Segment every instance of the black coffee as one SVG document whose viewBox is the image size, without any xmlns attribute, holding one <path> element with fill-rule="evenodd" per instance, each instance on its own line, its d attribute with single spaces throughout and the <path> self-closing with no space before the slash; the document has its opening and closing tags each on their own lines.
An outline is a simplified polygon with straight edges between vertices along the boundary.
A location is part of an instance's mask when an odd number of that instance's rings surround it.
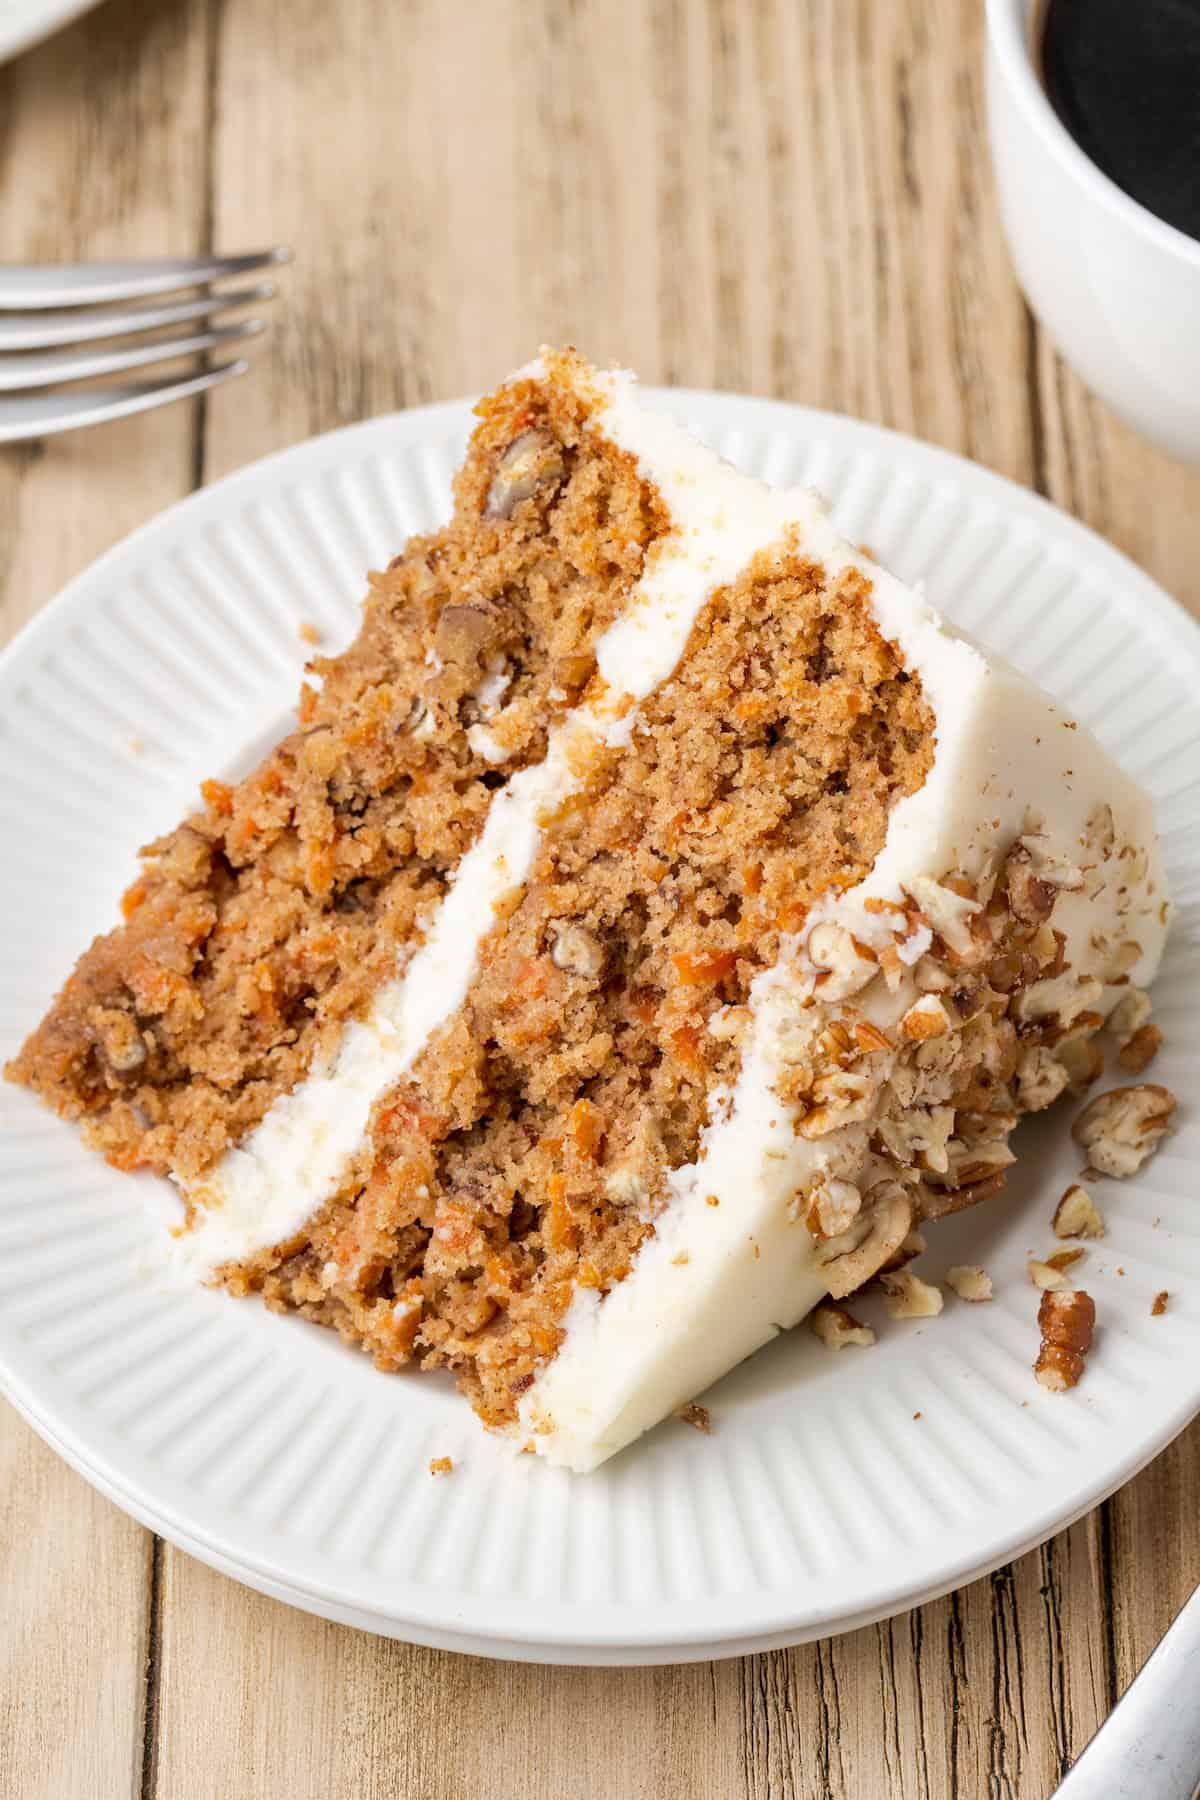
<svg viewBox="0 0 1200 1800">
<path fill-rule="evenodd" d="M 1158 217 L 1200 240 L 1200 0 L 1046 0 L 1040 29 L 1042 73 L 1048 96 L 1063 124 L 1090 159 L 1122 189 Z"/>
</svg>

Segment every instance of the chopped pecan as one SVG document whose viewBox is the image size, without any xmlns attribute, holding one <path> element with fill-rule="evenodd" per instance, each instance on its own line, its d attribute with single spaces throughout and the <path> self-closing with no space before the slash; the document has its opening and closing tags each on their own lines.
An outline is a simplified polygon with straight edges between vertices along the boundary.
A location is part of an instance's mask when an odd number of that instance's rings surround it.
<svg viewBox="0 0 1200 1800">
<path fill-rule="evenodd" d="M 1157 1054 L 1163 1042 L 1163 1034 L 1159 1027 L 1152 1023 L 1146 1023 L 1136 1030 L 1121 1046 L 1118 1052 L 1118 1060 L 1125 1069 L 1134 1074 L 1142 1073 Z"/>
<path fill-rule="evenodd" d="M 969 1302 L 978 1303 L 989 1301 L 993 1298 L 993 1286 L 991 1278 L 980 1265 L 958 1265 L 949 1269 L 946 1274 L 946 1282 L 959 1297 Z"/>
<path fill-rule="evenodd" d="M 874 1276 L 900 1246 L 913 1225 L 912 1202 L 898 1182 L 885 1179 L 870 1189 L 864 1199 L 864 1207 L 848 1233 L 839 1238 L 828 1239 L 817 1248 L 817 1262 L 822 1265 L 829 1294 L 835 1299 L 844 1298 Z"/>
<path fill-rule="evenodd" d="M 1039 1307 L 1038 1322 L 1043 1337 L 1034 1369 L 1039 1383 L 1051 1391 L 1064 1391 L 1076 1386 L 1083 1372 L 1084 1360 L 1091 1346 L 1095 1319 L 1095 1306 L 1090 1296 L 1084 1290 L 1045 1291 Z"/>
<path fill-rule="evenodd" d="M 1158 1146 L 1167 1130 L 1177 1102 L 1168 1089 L 1154 1083 L 1107 1091 L 1093 1099 L 1074 1122 L 1072 1136 L 1088 1153 L 1090 1165 L 1101 1173 L 1120 1178 L 1133 1174 Z"/>
<path fill-rule="evenodd" d="M 809 1316 L 810 1329 L 828 1349 L 836 1351 L 849 1346 L 868 1346 L 876 1342 L 876 1335 L 872 1328 L 863 1324 L 848 1311 L 826 1299 L 820 1303 Z"/>
<path fill-rule="evenodd" d="M 542 489 L 559 484 L 565 472 L 565 464 L 561 447 L 547 432 L 528 429 L 512 441 L 501 455 L 485 503 L 485 516 L 495 519 L 509 519 L 518 504 Z"/>
<path fill-rule="evenodd" d="M 1040 1045 L 1030 1045 L 1021 1050 L 1016 1071 L 1016 1090 L 1018 1102 L 1023 1111 L 1040 1111 L 1052 1104 L 1067 1087 L 1069 1078 L 1067 1069 L 1048 1049 Z"/>
<path fill-rule="evenodd" d="M 1094 1205 L 1088 1192 L 1082 1185 L 1075 1183 L 1066 1189 L 1060 1199 L 1053 1216 L 1052 1227 L 1056 1235 L 1061 1238 L 1083 1237 L 1094 1238 L 1104 1236 L 1106 1227 L 1103 1218 Z"/>
<path fill-rule="evenodd" d="M 821 999 L 831 1001 L 845 998 L 861 990 L 877 972 L 877 963 L 845 928 L 827 920 L 813 927 L 805 947 L 810 960 L 818 970 L 816 987 Z"/>
<path fill-rule="evenodd" d="M 909 890 L 924 920 L 952 954 L 961 959 L 973 959 L 978 947 L 970 921 L 983 911 L 980 902 L 959 894 L 949 887 L 921 874 L 914 878 Z"/>
<path fill-rule="evenodd" d="M 967 1209 L 1000 1193 L 1006 1184 L 1007 1172 L 1004 1168 L 970 1183 L 950 1188 L 936 1188 L 926 1185 L 920 1192 L 920 1209 L 922 1219 L 934 1219 L 944 1217 Z"/>
<path fill-rule="evenodd" d="M 1109 1013 L 1105 1022 L 1105 1030 L 1123 1044 L 1150 1020 L 1152 1007 L 1149 995 L 1143 989 L 1129 988 L 1118 1000 Z"/>
<path fill-rule="evenodd" d="M 860 1211 L 862 1204 L 862 1196 L 859 1189 L 851 1183 L 827 1176 L 815 1186 L 810 1194 L 806 1211 L 806 1224 L 815 1237 L 832 1238 L 847 1232 Z"/>
<path fill-rule="evenodd" d="M 436 631 L 436 651 L 443 662 L 469 666 L 478 663 L 491 637 L 495 623 L 495 614 L 485 605 L 471 602 L 455 603 L 444 606 L 439 616 Z"/>
<path fill-rule="evenodd" d="M 928 994 L 911 1006 L 900 1021 L 900 1033 L 907 1039 L 920 1042 L 943 1036 L 951 1031 L 954 1022 L 944 1001 L 936 994 Z"/>
<path fill-rule="evenodd" d="M 911 1229 L 896 1250 L 881 1268 L 890 1273 L 903 1267 L 925 1251 L 927 1244 L 925 1237 L 918 1229 Z"/>
<path fill-rule="evenodd" d="M 941 1313 L 944 1303 L 943 1295 L 936 1285 L 925 1282 L 910 1269 L 903 1269 L 897 1272 L 880 1274 L 880 1282 L 884 1290 L 886 1307 L 890 1316 L 897 1319 L 912 1319 L 933 1317 Z"/>
<path fill-rule="evenodd" d="M 1104 1052 L 1099 1042 L 1094 1036 L 1066 1037 L 1055 1046 L 1055 1055 L 1067 1071 L 1069 1089 L 1076 1097 L 1082 1096 L 1104 1074 Z"/>
</svg>

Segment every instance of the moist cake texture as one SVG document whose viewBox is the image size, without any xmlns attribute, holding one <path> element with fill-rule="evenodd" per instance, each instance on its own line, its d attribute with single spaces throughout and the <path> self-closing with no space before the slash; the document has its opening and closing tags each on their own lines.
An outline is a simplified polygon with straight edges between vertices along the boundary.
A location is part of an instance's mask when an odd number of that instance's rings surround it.
<svg viewBox="0 0 1200 1800">
<path fill-rule="evenodd" d="M 172 1173 L 189 1209 L 172 1254 L 183 1268 L 336 1329 L 387 1368 L 451 1367 L 485 1421 L 554 1461 L 591 1468 L 830 1294 L 841 1298 L 905 1255 L 921 1222 L 1001 1193 L 1016 1119 L 1094 1081 L 1106 1016 L 1153 977 L 1166 924 L 1166 898 L 1148 803 L 1088 736 L 1033 687 L 945 630 L 931 608 L 836 534 L 816 497 L 751 482 L 637 400 L 632 380 L 547 351 L 483 404 L 446 528 L 412 543 L 371 586 L 360 636 L 342 656 L 314 663 L 296 730 L 240 785 L 207 784 L 204 809 L 147 852 L 121 928 L 94 943 L 9 1071 L 69 1117 L 117 1164 Z"/>
</svg>

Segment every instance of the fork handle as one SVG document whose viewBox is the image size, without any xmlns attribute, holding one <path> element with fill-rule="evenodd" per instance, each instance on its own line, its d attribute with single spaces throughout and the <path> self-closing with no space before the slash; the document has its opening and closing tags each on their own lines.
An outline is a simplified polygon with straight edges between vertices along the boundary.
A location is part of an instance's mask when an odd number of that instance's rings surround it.
<svg viewBox="0 0 1200 1800">
<path fill-rule="evenodd" d="M 1085 1752 L 1056 1791 L 1054 1800 L 1194 1800 L 1200 1789 L 1200 1591 L 1196 1590 Z"/>
</svg>

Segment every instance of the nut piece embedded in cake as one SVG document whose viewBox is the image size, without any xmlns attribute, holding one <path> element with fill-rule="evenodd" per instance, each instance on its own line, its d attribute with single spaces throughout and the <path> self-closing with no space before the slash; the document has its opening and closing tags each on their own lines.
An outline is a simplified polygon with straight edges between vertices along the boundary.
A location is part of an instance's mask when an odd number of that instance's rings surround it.
<svg viewBox="0 0 1200 1800">
<path fill-rule="evenodd" d="M 881 1273 L 880 1282 L 884 1290 L 886 1309 L 893 1319 L 919 1319 L 937 1316 L 943 1310 L 944 1298 L 938 1286 L 926 1282 L 909 1269 L 903 1269 L 894 1273 Z"/>
<path fill-rule="evenodd" d="M 945 1002 L 935 994 L 929 994 L 913 1004 L 900 1021 L 900 1030 L 903 1037 L 916 1042 L 923 1042 L 946 1035 L 952 1029 L 953 1021 Z"/>
<path fill-rule="evenodd" d="M 977 948 L 971 926 L 972 919 L 983 911 L 981 903 L 960 894 L 927 876 L 918 875 L 912 881 L 908 889 L 924 920 L 952 954 L 962 959 L 971 957 Z"/>
<path fill-rule="evenodd" d="M 1018 1103 L 1023 1111 L 1040 1111 L 1050 1106 L 1065 1090 L 1070 1079 L 1068 1068 L 1046 1046 L 1032 1045 L 1021 1050 L 1016 1073 L 1016 1090 Z"/>
<path fill-rule="evenodd" d="M 535 430 L 522 433 L 509 445 L 500 458 L 486 499 L 485 516 L 494 519 L 509 519 L 518 504 L 543 488 L 559 482 L 566 471 L 560 445 L 547 433 Z"/>
<path fill-rule="evenodd" d="M 870 1346 L 876 1342 L 876 1334 L 872 1328 L 862 1323 L 846 1309 L 829 1301 L 822 1301 L 809 1316 L 809 1327 L 827 1349 L 836 1351 L 849 1346 Z"/>
<path fill-rule="evenodd" d="M 1108 1091 L 1092 1100 L 1072 1125 L 1072 1138 L 1088 1152 L 1090 1165 L 1099 1172 L 1118 1178 L 1132 1175 L 1157 1148 L 1168 1128 L 1177 1100 L 1166 1088 L 1154 1083 Z"/>
<path fill-rule="evenodd" d="M 1034 927 L 1042 925 L 1049 919 L 1060 891 L 1077 892 L 1083 885 L 1083 873 L 1063 858 L 1049 853 L 1045 838 L 1035 833 L 1018 840 L 1007 859 L 1005 867 L 1009 905 L 1015 917 L 1023 924 Z"/>
<path fill-rule="evenodd" d="M 811 1191 L 805 1216 L 807 1225 L 814 1236 L 827 1239 L 837 1237 L 849 1230 L 862 1207 L 861 1191 L 851 1183 L 831 1177 L 827 1177 Z"/>
<path fill-rule="evenodd" d="M 968 1302 L 979 1303 L 990 1301 L 993 1297 L 993 1284 L 990 1275 L 979 1265 L 958 1265 L 947 1270 L 945 1278 L 946 1282 L 959 1297 Z"/>
<path fill-rule="evenodd" d="M 1073 1183 L 1065 1190 L 1057 1205 L 1052 1222 L 1054 1233 L 1061 1238 L 1083 1237 L 1095 1238 L 1104 1236 L 1106 1228 L 1104 1220 L 1087 1191 L 1081 1184 Z"/>
<path fill-rule="evenodd" d="M 886 1178 L 873 1186 L 863 1198 L 863 1207 L 847 1231 L 818 1243 L 815 1259 L 821 1268 L 829 1294 L 836 1300 L 846 1297 L 872 1278 L 900 1248 L 913 1226 L 912 1202 L 898 1182 Z"/>
<path fill-rule="evenodd" d="M 816 925 L 809 934 L 806 946 L 808 957 L 818 970 L 815 985 L 822 1002 L 842 999 L 860 991 L 877 972 L 877 965 L 873 958 L 865 954 L 850 933 L 841 926 L 827 922 Z"/>
<path fill-rule="evenodd" d="M 1070 1092 L 1077 1097 L 1082 1097 L 1104 1073 L 1104 1051 L 1096 1036 L 1067 1037 L 1055 1047 L 1055 1055 L 1067 1071 Z"/>
<path fill-rule="evenodd" d="M 889 1273 L 901 1268 L 922 1254 L 927 1249 L 927 1240 L 921 1231 L 914 1229 L 908 1232 L 896 1250 L 881 1267 Z"/>
<path fill-rule="evenodd" d="M 1083 1372 L 1084 1360 L 1091 1346 L 1095 1320 L 1095 1306 L 1090 1296 L 1084 1290 L 1046 1291 L 1039 1306 L 1038 1319 L 1042 1339 L 1034 1370 L 1038 1382 L 1050 1391 L 1061 1392 L 1076 1386 Z"/>
<path fill-rule="evenodd" d="M 551 925 L 552 941 L 550 958 L 556 968 L 589 980 L 597 980 L 603 972 L 606 958 L 603 946 L 592 934 L 579 925 L 564 922 Z"/>
</svg>

